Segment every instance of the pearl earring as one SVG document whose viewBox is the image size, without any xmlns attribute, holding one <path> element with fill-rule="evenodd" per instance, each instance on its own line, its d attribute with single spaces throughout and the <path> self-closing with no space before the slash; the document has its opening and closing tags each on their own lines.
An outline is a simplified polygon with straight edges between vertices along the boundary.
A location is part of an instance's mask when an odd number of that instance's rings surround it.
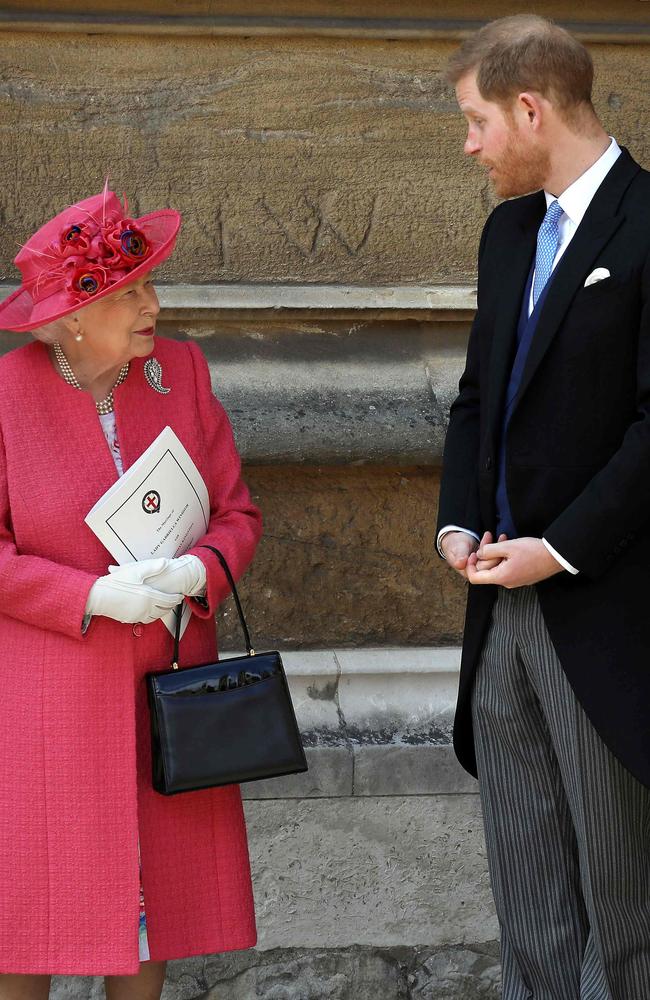
<svg viewBox="0 0 650 1000">
<path fill-rule="evenodd" d="M 83 340 L 83 334 L 81 333 L 77 333 L 75 336 L 75 341 L 80 342 Z"/>
</svg>

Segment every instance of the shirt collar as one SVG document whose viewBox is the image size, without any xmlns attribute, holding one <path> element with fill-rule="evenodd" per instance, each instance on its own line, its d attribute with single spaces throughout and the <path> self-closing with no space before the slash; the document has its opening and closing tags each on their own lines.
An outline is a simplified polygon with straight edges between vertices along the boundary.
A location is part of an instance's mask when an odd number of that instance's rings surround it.
<svg viewBox="0 0 650 1000">
<path fill-rule="evenodd" d="M 580 223 L 596 192 L 621 153 L 621 149 L 614 138 L 610 137 L 610 145 L 597 161 L 580 176 L 557 198 L 545 191 L 547 209 L 553 200 L 557 200 L 566 215 L 577 227 Z"/>
</svg>

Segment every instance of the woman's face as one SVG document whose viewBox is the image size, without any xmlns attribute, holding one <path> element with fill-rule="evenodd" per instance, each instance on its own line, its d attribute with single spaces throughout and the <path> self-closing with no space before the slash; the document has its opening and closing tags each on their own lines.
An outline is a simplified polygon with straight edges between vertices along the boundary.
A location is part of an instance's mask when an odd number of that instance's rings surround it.
<svg viewBox="0 0 650 1000">
<path fill-rule="evenodd" d="M 73 316 L 67 325 L 71 335 L 67 340 L 67 347 L 72 348 L 72 352 L 87 363 L 94 363 L 100 370 L 123 364 L 133 358 L 147 356 L 153 351 L 155 326 L 160 307 L 150 272 L 95 303 L 90 303 Z M 78 334 L 82 335 L 82 340 L 75 340 Z"/>
</svg>

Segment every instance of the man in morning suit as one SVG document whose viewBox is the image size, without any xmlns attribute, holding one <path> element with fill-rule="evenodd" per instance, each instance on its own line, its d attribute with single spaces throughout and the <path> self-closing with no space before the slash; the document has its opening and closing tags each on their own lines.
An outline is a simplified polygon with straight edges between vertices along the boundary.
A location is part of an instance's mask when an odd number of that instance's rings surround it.
<svg viewBox="0 0 650 1000">
<path fill-rule="evenodd" d="M 561 28 L 541 18 L 521 15 L 487 24 L 453 55 L 447 70 L 469 129 L 464 150 L 486 168 L 501 203 L 487 219 L 479 249 L 478 307 L 458 396 L 452 407 L 444 457 L 438 538 L 440 554 L 469 582 L 468 603 L 454 740 L 459 761 L 479 778 L 491 880 L 502 934 L 503 1000 L 649 1000 L 650 989 L 650 176 L 603 130 L 591 104 L 592 62 L 585 48 Z"/>
</svg>

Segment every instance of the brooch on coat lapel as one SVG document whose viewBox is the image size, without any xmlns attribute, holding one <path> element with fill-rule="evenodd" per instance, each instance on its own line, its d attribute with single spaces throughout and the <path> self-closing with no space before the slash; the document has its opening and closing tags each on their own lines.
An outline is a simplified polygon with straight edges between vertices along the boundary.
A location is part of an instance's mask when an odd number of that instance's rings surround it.
<svg viewBox="0 0 650 1000">
<path fill-rule="evenodd" d="M 160 363 L 157 359 L 152 357 L 147 360 L 144 365 L 144 374 L 149 386 L 157 392 L 163 394 L 168 394 L 172 389 L 162 386 L 162 367 Z"/>
</svg>

